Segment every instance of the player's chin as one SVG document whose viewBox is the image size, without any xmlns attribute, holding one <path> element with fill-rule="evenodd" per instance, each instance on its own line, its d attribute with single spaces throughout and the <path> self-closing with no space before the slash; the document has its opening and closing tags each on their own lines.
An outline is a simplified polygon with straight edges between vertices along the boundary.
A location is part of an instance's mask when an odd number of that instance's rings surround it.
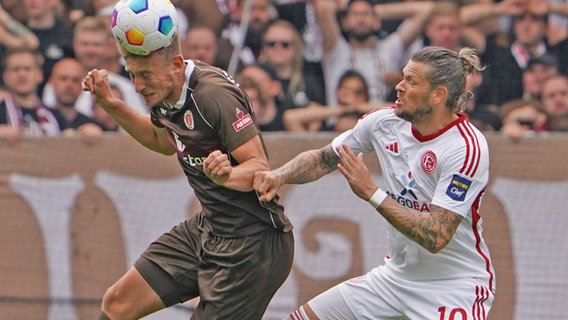
<svg viewBox="0 0 568 320">
<path fill-rule="evenodd" d="M 143 95 L 143 96 L 145 103 L 149 106 L 154 106 L 160 104 L 164 99 L 156 94 L 154 93 L 155 94 L 151 94 Z"/>
</svg>

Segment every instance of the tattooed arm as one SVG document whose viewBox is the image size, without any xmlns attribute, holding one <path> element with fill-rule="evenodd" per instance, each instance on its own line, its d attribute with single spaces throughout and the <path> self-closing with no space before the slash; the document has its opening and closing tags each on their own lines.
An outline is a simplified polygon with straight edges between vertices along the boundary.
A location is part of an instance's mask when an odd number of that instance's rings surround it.
<svg viewBox="0 0 568 320">
<path fill-rule="evenodd" d="M 431 205 L 431 210 L 429 214 L 423 214 L 405 207 L 401 205 L 389 197 L 379 206 L 378 210 L 385 219 L 398 230 L 430 252 L 435 253 L 439 252 L 449 243 L 463 218 L 463 217 L 451 211 L 435 205 Z"/>
<path fill-rule="evenodd" d="M 282 185 L 287 184 L 302 184 L 314 181 L 336 169 L 339 159 L 333 150 L 330 144 L 318 150 L 312 150 L 301 153 L 293 159 L 277 169 L 270 171 L 262 171 L 255 173 L 253 186 L 260 195 L 259 200 L 264 201 L 268 201 L 274 197 Z"/>
<path fill-rule="evenodd" d="M 408 208 L 400 204 L 388 195 L 376 210 L 393 226 L 399 231 L 423 247 L 430 252 L 436 253 L 443 249 L 449 242 L 452 238 L 463 218 L 463 217 L 454 212 L 435 205 L 431 205 L 430 214 L 423 214 L 419 212 Z M 345 145 L 338 149 L 340 157 L 337 166 L 339 170 L 346 178 L 351 188 L 355 194 L 364 200 L 368 201 L 378 188 L 372 179 L 369 171 L 364 162 L 361 154 L 356 155 Z"/>
</svg>

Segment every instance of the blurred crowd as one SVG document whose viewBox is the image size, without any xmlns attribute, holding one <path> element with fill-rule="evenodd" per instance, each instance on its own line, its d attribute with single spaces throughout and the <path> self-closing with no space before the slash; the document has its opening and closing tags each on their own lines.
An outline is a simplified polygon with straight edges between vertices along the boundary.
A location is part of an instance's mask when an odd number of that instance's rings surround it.
<svg viewBox="0 0 568 320">
<path fill-rule="evenodd" d="M 178 33 L 185 58 L 200 60 L 227 70 L 247 93 L 255 110 L 257 122 L 263 131 L 289 131 L 296 132 L 343 131 L 352 127 L 360 116 L 377 107 L 390 106 L 396 99 L 395 85 L 401 80 L 401 70 L 413 53 L 425 46 L 439 46 L 455 50 L 469 46 L 477 50 L 486 69 L 468 79 L 468 89 L 472 94 L 465 111 L 480 130 L 501 132 L 515 139 L 551 131 L 568 131 L 568 0 L 444 0 L 440 1 L 350 0 L 174 0 L 178 13 Z M 121 130 L 81 87 L 82 77 L 93 68 L 108 70 L 110 83 L 115 95 L 140 112 L 150 111 L 129 80 L 110 28 L 110 16 L 116 0 L 0 0 L 0 137 L 14 142 L 23 136 L 53 136 L 63 134 L 97 135 L 103 132 Z"/>
</svg>

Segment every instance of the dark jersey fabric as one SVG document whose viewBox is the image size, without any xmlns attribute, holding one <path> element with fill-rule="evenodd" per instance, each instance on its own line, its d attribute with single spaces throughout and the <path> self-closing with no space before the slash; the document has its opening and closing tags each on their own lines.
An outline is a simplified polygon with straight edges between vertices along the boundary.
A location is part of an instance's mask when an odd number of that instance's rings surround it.
<svg viewBox="0 0 568 320">
<path fill-rule="evenodd" d="M 274 200 L 267 203 L 259 203 L 256 191 L 242 192 L 220 186 L 209 179 L 203 171 L 202 165 L 208 154 L 215 150 L 228 154 L 260 133 L 255 123 L 252 108 L 246 95 L 225 71 L 197 61 L 187 60 L 186 84 L 180 100 L 175 106 L 161 105 L 151 108 L 151 118 L 154 125 L 166 128 L 170 142 L 177 152 L 177 156 L 187 178 L 202 206 L 203 213 L 213 234 L 223 237 L 240 237 L 254 234 L 269 229 L 288 231 L 293 227 L 283 212 L 283 207 Z M 235 159 L 229 157 L 233 165 L 237 164 Z"/>
</svg>

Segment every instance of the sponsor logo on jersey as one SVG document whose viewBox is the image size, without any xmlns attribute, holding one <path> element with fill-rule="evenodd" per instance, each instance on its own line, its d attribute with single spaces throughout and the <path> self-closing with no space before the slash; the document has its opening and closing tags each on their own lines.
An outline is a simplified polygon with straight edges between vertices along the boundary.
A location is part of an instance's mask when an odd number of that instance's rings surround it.
<svg viewBox="0 0 568 320">
<path fill-rule="evenodd" d="M 428 213 L 430 212 L 430 204 L 427 202 L 419 201 L 417 196 L 413 189 L 416 185 L 416 182 L 413 177 L 411 170 L 405 175 L 401 175 L 400 180 L 404 187 L 399 194 L 392 193 L 387 190 L 387 194 L 393 199 L 400 204 L 411 209 L 415 210 L 419 212 Z"/>
<path fill-rule="evenodd" d="M 425 173 L 430 174 L 434 172 L 437 166 L 437 158 L 434 152 L 428 150 L 421 156 L 421 160 L 420 164 L 421 168 Z"/>
<path fill-rule="evenodd" d="M 385 146 L 386 150 L 389 151 L 394 154 L 398 155 L 399 153 L 399 147 L 398 142 L 392 142 Z"/>
<path fill-rule="evenodd" d="M 469 190 L 471 184 L 471 180 L 466 179 L 456 174 L 452 178 L 450 183 L 446 191 L 446 195 L 447 195 L 454 200 L 459 201 L 464 201 L 468 190 Z"/>
<path fill-rule="evenodd" d="M 237 108 L 236 107 L 236 111 L 237 121 L 233 122 L 233 127 L 237 133 L 249 125 L 253 123 L 251 116 L 248 114 L 245 115 L 243 111 Z"/>
<path fill-rule="evenodd" d="M 411 196 L 415 199 L 417 199 L 417 197 L 412 188 L 417 184 L 412 176 L 412 172 L 410 170 L 407 175 L 401 175 L 401 181 L 404 187 L 401 191 L 400 194 L 403 196 L 407 195 L 407 194 Z"/>
<path fill-rule="evenodd" d="M 186 126 L 189 130 L 193 130 L 194 128 L 194 120 L 192 112 L 189 110 L 187 110 L 184 114 L 184 115 L 183 119 Z"/>
<path fill-rule="evenodd" d="M 194 157 L 188 154 L 188 155 L 183 156 L 182 159 L 183 161 L 193 167 L 199 166 L 201 167 L 206 158 L 207 157 Z"/>
<path fill-rule="evenodd" d="M 404 206 L 422 213 L 429 213 L 430 211 L 430 203 L 415 200 L 409 199 L 401 195 L 397 195 L 388 191 L 386 193 L 394 200 L 400 204 Z"/>
</svg>

